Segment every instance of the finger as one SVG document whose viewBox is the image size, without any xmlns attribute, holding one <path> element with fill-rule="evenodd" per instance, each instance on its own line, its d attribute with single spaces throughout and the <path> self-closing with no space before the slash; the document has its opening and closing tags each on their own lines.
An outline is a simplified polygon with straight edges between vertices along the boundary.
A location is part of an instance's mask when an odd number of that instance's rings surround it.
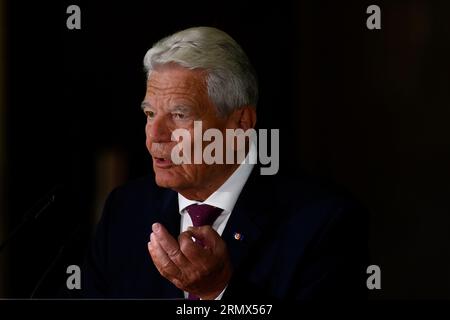
<svg viewBox="0 0 450 320">
<path fill-rule="evenodd" d="M 210 241 L 208 234 L 206 237 L 202 234 L 197 234 L 198 238 L 197 242 L 193 242 L 191 238 L 196 236 L 191 229 L 189 229 L 183 233 L 183 241 L 180 241 L 180 246 L 181 250 L 188 260 L 197 268 L 201 265 L 206 265 L 213 255 L 215 251 L 211 247 L 205 246 L 202 242 L 202 245 L 198 245 L 198 242 L 205 240 Z"/>
<path fill-rule="evenodd" d="M 175 278 L 178 278 L 181 274 L 180 270 L 173 262 L 168 256 L 166 252 L 162 249 L 154 233 L 152 233 L 150 237 L 150 241 L 148 244 L 148 248 L 152 259 L 156 267 L 162 276 L 166 278 L 171 281 Z"/>
<path fill-rule="evenodd" d="M 206 259 L 207 253 L 203 247 L 191 239 L 195 236 L 191 232 L 187 230 L 179 235 L 179 239 L 180 249 L 185 257 L 189 260 L 192 265 L 197 265 L 199 261 Z"/>
<path fill-rule="evenodd" d="M 152 226 L 153 233 L 156 237 L 161 248 L 165 251 L 167 255 L 170 259 L 178 268 L 183 269 L 188 268 L 190 264 L 189 260 L 186 258 L 180 249 L 179 243 L 170 234 L 163 225 L 155 222 Z"/>
<path fill-rule="evenodd" d="M 221 239 L 219 234 L 210 226 L 203 226 L 201 227 L 189 227 L 188 230 L 193 236 L 195 238 L 199 240 L 203 243 L 203 246 L 209 248 L 213 248 L 215 247 L 217 242 Z"/>
</svg>

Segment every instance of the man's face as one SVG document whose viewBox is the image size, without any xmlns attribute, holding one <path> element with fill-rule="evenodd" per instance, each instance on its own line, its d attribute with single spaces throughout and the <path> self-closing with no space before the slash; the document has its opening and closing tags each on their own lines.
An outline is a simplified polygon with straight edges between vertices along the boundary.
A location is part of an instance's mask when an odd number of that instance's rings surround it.
<svg viewBox="0 0 450 320">
<path fill-rule="evenodd" d="M 175 65 L 169 65 L 153 70 L 147 82 L 146 95 L 143 102 L 143 108 L 147 118 L 146 129 L 146 145 L 152 157 L 156 182 L 159 186 L 173 189 L 183 194 L 192 194 L 191 190 L 199 190 L 211 187 L 219 180 L 223 180 L 228 172 L 226 165 L 215 164 L 211 165 L 203 164 L 188 164 L 174 165 L 171 160 L 171 150 L 179 141 L 171 141 L 171 133 L 178 128 L 187 129 L 191 135 L 191 143 L 194 144 L 194 121 L 202 121 L 202 127 L 203 131 L 209 128 L 216 128 L 225 133 L 225 129 L 232 126 L 231 117 L 225 118 L 219 117 L 215 107 L 211 102 L 208 96 L 205 78 L 205 73 L 199 70 L 191 70 Z"/>
</svg>

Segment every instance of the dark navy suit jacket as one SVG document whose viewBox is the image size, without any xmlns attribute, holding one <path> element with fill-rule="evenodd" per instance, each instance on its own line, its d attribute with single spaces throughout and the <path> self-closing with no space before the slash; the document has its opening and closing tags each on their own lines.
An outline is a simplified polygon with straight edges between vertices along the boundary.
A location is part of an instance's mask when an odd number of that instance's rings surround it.
<svg viewBox="0 0 450 320">
<path fill-rule="evenodd" d="M 272 299 L 276 300 L 297 299 L 302 300 L 360 298 L 365 297 L 367 232 L 366 212 L 345 194 L 325 185 L 307 178 L 294 178 L 284 179 L 279 176 L 259 176 L 259 170 L 255 167 L 240 195 L 222 236 L 229 250 L 234 270 L 233 276 L 222 299 Z M 183 299 L 183 292 L 160 275 L 153 263 L 147 248 L 153 222 L 161 222 L 175 238 L 179 235 L 180 226 L 177 192 L 156 186 L 153 176 L 149 176 L 130 183 L 113 191 L 108 198 L 90 250 L 82 270 L 82 289 L 79 293 L 85 298 L 144 298 Z M 233 236 L 238 232 L 243 236 L 238 240 Z"/>
</svg>

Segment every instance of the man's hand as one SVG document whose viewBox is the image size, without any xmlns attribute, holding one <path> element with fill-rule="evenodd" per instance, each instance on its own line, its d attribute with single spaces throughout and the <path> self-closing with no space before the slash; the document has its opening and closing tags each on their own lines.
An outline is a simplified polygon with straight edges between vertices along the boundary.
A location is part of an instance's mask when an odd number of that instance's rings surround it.
<svg viewBox="0 0 450 320">
<path fill-rule="evenodd" d="M 216 231 L 209 226 L 196 227 L 192 227 L 179 235 L 178 241 L 170 235 L 168 231 L 159 223 L 155 223 L 152 227 L 152 232 L 148 246 L 149 251 L 152 259 L 159 272 L 181 290 L 186 291 L 199 297 L 205 300 L 215 299 L 223 290 L 229 282 L 232 272 L 231 264 L 225 242 L 221 238 Z M 192 237 L 198 240 L 193 242 Z"/>
</svg>

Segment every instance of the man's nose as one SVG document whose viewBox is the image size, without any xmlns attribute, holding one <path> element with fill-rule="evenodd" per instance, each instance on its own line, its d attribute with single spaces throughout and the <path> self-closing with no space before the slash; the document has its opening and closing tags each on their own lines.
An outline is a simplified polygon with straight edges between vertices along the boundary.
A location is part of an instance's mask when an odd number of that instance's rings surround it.
<svg viewBox="0 0 450 320">
<path fill-rule="evenodd" d="M 151 122 L 147 124 L 147 127 L 148 133 L 150 137 L 153 142 L 167 142 L 171 141 L 171 132 L 167 125 L 166 121 L 164 117 L 155 117 Z"/>
</svg>

